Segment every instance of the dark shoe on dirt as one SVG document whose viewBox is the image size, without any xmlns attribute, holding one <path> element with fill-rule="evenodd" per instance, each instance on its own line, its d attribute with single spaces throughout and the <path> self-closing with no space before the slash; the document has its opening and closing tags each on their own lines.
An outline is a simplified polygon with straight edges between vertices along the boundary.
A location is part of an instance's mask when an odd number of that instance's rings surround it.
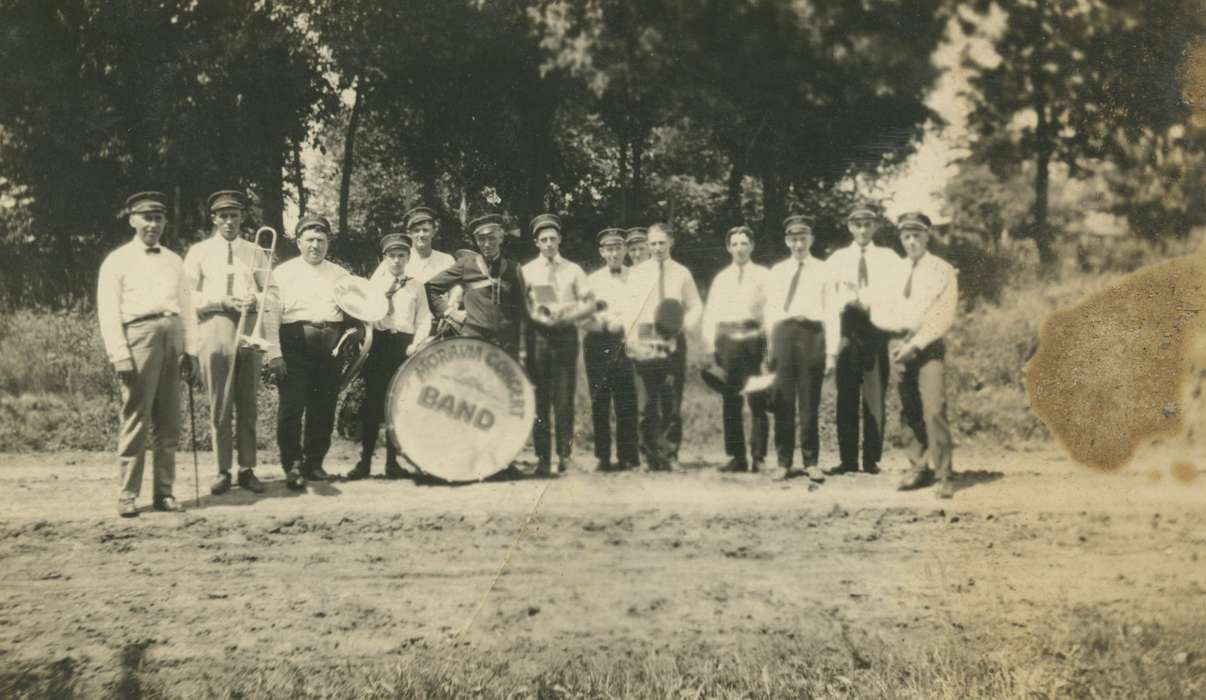
<svg viewBox="0 0 1206 700">
<path fill-rule="evenodd" d="M 823 483 L 826 478 L 821 469 L 815 465 L 809 465 L 803 469 L 803 475 L 813 482 L 816 483 Z"/>
<path fill-rule="evenodd" d="M 919 489 L 931 485 L 934 481 L 934 474 L 929 468 L 914 468 L 898 486 L 898 490 L 903 491 Z"/>
<path fill-rule="evenodd" d="M 369 459 L 362 458 L 345 476 L 346 479 L 351 480 L 358 480 L 368 478 L 371 470 L 371 464 Z"/>
<path fill-rule="evenodd" d="M 299 469 L 295 468 L 287 472 L 286 483 L 287 488 L 296 491 L 303 491 L 306 487 L 306 480 Z"/>
<path fill-rule="evenodd" d="M 331 479 L 331 476 L 325 471 L 321 465 L 313 465 L 308 470 L 306 476 L 307 480 L 312 481 L 327 481 Z"/>
<path fill-rule="evenodd" d="M 600 458 L 596 464 L 595 470 L 599 472 L 610 472 L 615 468 L 609 459 L 604 458 Z"/>
<path fill-rule="evenodd" d="M 410 474 L 405 470 L 401 466 L 396 460 L 390 460 L 386 462 L 385 471 L 385 475 L 387 479 L 405 479 L 410 478 Z"/>
<path fill-rule="evenodd" d="M 739 473 L 746 472 L 750 469 L 747 462 L 744 458 L 734 457 L 725 465 L 718 470 L 725 473 Z"/>
<path fill-rule="evenodd" d="M 138 517 L 139 513 L 135 499 L 131 498 L 119 498 L 118 511 L 120 516 L 124 518 L 129 518 Z"/>
<path fill-rule="evenodd" d="M 249 492 L 259 494 L 265 492 L 265 486 L 255 475 L 251 469 L 241 469 L 236 480 L 240 488 Z"/>
<path fill-rule="evenodd" d="M 824 474 L 831 476 L 834 476 L 849 473 L 853 473 L 858 471 L 858 467 L 845 464 L 838 464 L 824 469 Z"/>
<path fill-rule="evenodd" d="M 867 464 L 864 464 L 862 471 L 867 474 L 874 475 L 878 474 L 882 471 L 877 463 L 871 463 Z"/>
<path fill-rule="evenodd" d="M 765 460 L 761 459 L 755 459 L 752 464 L 751 472 L 756 473 L 761 472 L 765 470 Z"/>
<path fill-rule="evenodd" d="M 210 493 L 215 496 L 224 494 L 230 490 L 231 486 L 231 478 L 229 473 L 220 473 L 216 479 L 212 483 L 210 487 Z"/>
<path fill-rule="evenodd" d="M 179 504 L 173 496 L 168 495 L 166 496 L 156 496 L 153 502 L 153 507 L 155 511 L 170 512 L 183 512 L 184 508 Z"/>
</svg>

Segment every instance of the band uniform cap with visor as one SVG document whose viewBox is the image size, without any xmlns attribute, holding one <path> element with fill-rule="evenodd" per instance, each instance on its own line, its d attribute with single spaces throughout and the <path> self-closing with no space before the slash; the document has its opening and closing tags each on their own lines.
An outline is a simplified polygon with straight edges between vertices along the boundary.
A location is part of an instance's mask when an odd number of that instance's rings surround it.
<svg viewBox="0 0 1206 700">
<path fill-rule="evenodd" d="M 784 218 L 783 225 L 784 234 L 788 236 L 795 235 L 808 235 L 812 234 L 812 221 L 810 217 L 800 214 L 796 214 Z"/>
<path fill-rule="evenodd" d="M 411 239 L 408 235 L 399 233 L 391 233 L 384 236 L 380 239 L 381 252 L 383 255 L 394 249 L 401 249 L 408 253 L 411 251 L 413 244 Z"/>
<path fill-rule="evenodd" d="M 633 242 L 647 241 L 647 229 L 644 227 L 633 227 L 628 229 L 627 228 L 626 242 L 630 243 Z"/>
<path fill-rule="evenodd" d="M 597 234 L 597 241 L 599 246 L 614 245 L 623 245 L 625 242 L 625 233 L 623 229 L 610 227 L 602 230 Z"/>
<path fill-rule="evenodd" d="M 158 191 L 143 191 L 129 196 L 126 200 L 124 210 L 126 215 L 146 213 L 167 213 L 167 195 Z"/>
<path fill-rule="evenodd" d="M 312 229 L 321 231 L 325 235 L 329 237 L 331 234 L 331 226 L 329 221 L 325 216 L 311 214 L 302 217 L 299 221 L 295 229 L 295 235 L 298 239 L 308 230 Z"/>
<path fill-rule="evenodd" d="M 852 221 L 862 219 L 880 219 L 879 207 L 875 203 L 868 201 L 864 201 L 855 204 L 850 211 L 848 215 L 848 221 Z"/>
<path fill-rule="evenodd" d="M 408 231 L 422 223 L 436 221 L 436 212 L 431 208 L 424 206 L 416 206 L 407 211 L 403 217 L 403 230 Z"/>
<path fill-rule="evenodd" d="M 492 213 L 481 216 L 469 222 L 468 228 L 473 239 L 480 235 L 499 233 L 503 233 L 503 220 L 501 215 Z"/>
<path fill-rule="evenodd" d="M 208 207 L 211 212 L 216 212 L 223 209 L 233 209 L 246 210 L 246 201 L 243 193 L 235 190 L 220 190 L 211 194 L 207 200 Z"/>
<path fill-rule="evenodd" d="M 547 228 L 555 228 L 559 234 L 562 232 L 562 226 L 560 218 L 557 215 L 549 213 L 543 213 L 532 218 L 529 225 L 530 230 L 533 236 L 538 235 L 541 230 Z"/>
<path fill-rule="evenodd" d="M 925 214 L 919 211 L 903 213 L 899 218 L 897 226 L 900 231 L 911 230 L 929 231 L 932 227 L 932 223 L 929 217 Z"/>
</svg>

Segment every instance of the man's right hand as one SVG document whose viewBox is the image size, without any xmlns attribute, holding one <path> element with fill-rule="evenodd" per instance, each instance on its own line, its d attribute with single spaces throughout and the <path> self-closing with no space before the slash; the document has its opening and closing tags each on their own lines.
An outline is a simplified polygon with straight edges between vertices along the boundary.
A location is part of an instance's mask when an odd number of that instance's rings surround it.
<svg viewBox="0 0 1206 700">
<path fill-rule="evenodd" d="M 263 370 L 263 376 L 266 381 L 273 385 L 278 386 L 286 375 L 286 368 L 282 357 L 276 357 L 269 361 Z"/>
<path fill-rule="evenodd" d="M 464 324 L 467 318 L 467 312 L 463 309 L 456 308 L 448 310 L 445 314 L 445 317 L 459 325 Z"/>
</svg>

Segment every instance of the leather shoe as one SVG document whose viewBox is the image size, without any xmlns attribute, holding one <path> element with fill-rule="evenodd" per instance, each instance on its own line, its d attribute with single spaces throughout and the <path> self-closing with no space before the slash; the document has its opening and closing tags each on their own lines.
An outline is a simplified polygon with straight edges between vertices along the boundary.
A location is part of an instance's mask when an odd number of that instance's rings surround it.
<svg viewBox="0 0 1206 700">
<path fill-rule="evenodd" d="M 257 478 L 251 469 L 243 469 L 238 472 L 237 483 L 241 488 L 252 493 L 258 494 L 265 492 L 265 487 L 261 481 Z"/>
<path fill-rule="evenodd" d="M 898 486 L 898 490 L 903 491 L 919 489 L 931 485 L 934 480 L 934 474 L 929 468 L 914 468 Z"/>
<path fill-rule="evenodd" d="M 328 481 L 331 477 L 323 468 L 320 464 L 318 465 L 313 465 L 307 470 L 306 477 L 308 481 Z"/>
<path fill-rule="evenodd" d="M 845 464 L 839 464 L 834 466 L 826 468 L 823 472 L 827 475 L 834 476 L 849 473 L 858 472 L 858 467 Z"/>
<path fill-rule="evenodd" d="M 630 470 L 632 471 L 639 470 L 641 465 L 640 461 L 637 458 L 632 460 L 622 461 L 620 465 L 620 469 L 626 471 Z"/>
<path fill-rule="evenodd" d="M 937 492 L 938 497 L 942 499 L 952 499 L 955 493 L 954 480 L 948 477 L 941 480 L 940 486 Z"/>
<path fill-rule="evenodd" d="M 538 462 L 535 472 L 535 476 L 543 478 L 550 477 L 552 474 L 550 461 L 546 459 L 540 459 Z"/>
<path fill-rule="evenodd" d="M 184 508 L 179 504 L 173 496 L 168 495 L 166 496 L 158 496 L 154 498 L 153 507 L 156 511 L 171 512 L 183 512 Z"/>
<path fill-rule="evenodd" d="M 826 478 L 821 469 L 815 465 L 809 465 L 804 468 L 803 472 L 806 477 L 815 483 L 823 483 Z"/>
<path fill-rule="evenodd" d="M 804 469 L 788 464 L 784 469 L 783 479 L 788 480 L 802 477 L 806 475 Z"/>
<path fill-rule="evenodd" d="M 410 478 L 410 474 L 405 470 L 401 466 L 396 460 L 387 460 L 385 467 L 385 475 L 387 479 L 403 479 Z"/>
<path fill-rule="evenodd" d="M 752 464 L 751 471 L 753 473 L 758 473 L 765 470 L 765 460 L 759 459 L 755 459 Z"/>
<path fill-rule="evenodd" d="M 231 476 L 227 471 L 219 474 L 210 487 L 210 493 L 215 496 L 225 494 L 231 487 Z"/>
<path fill-rule="evenodd" d="M 734 457 L 725 465 L 718 470 L 725 473 L 733 473 L 746 472 L 749 468 L 746 460 L 738 457 Z"/>
<path fill-rule="evenodd" d="M 369 477 L 371 470 L 371 463 L 369 459 L 361 458 L 353 468 L 344 477 L 349 480 L 359 480 Z"/>
<path fill-rule="evenodd" d="M 301 491 L 306 488 L 306 480 L 299 469 L 295 468 L 287 472 L 286 485 L 290 490 Z"/>
<path fill-rule="evenodd" d="M 877 463 L 869 463 L 863 465 L 862 471 L 867 474 L 873 475 L 878 474 L 881 472 L 880 468 Z"/>
<path fill-rule="evenodd" d="M 139 512 L 134 498 L 120 498 L 118 504 L 118 511 L 120 516 L 124 518 L 131 518 L 139 516 Z"/>
<path fill-rule="evenodd" d="M 608 472 L 613 470 L 613 465 L 609 459 L 603 458 L 597 459 L 595 470 L 599 472 Z"/>
<path fill-rule="evenodd" d="M 573 466 L 573 460 L 569 458 L 560 458 L 558 462 L 558 473 L 565 473 L 570 470 Z"/>
</svg>

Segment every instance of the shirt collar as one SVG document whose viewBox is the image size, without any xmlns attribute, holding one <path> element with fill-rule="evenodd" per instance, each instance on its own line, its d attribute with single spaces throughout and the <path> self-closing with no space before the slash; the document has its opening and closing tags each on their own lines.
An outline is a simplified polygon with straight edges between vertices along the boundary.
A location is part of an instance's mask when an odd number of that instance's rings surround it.
<svg viewBox="0 0 1206 700">
<path fill-rule="evenodd" d="M 555 265 L 560 265 L 564 260 L 562 256 L 559 253 L 550 259 L 543 255 L 540 255 L 539 258 L 543 264 L 547 267 Z"/>
</svg>

